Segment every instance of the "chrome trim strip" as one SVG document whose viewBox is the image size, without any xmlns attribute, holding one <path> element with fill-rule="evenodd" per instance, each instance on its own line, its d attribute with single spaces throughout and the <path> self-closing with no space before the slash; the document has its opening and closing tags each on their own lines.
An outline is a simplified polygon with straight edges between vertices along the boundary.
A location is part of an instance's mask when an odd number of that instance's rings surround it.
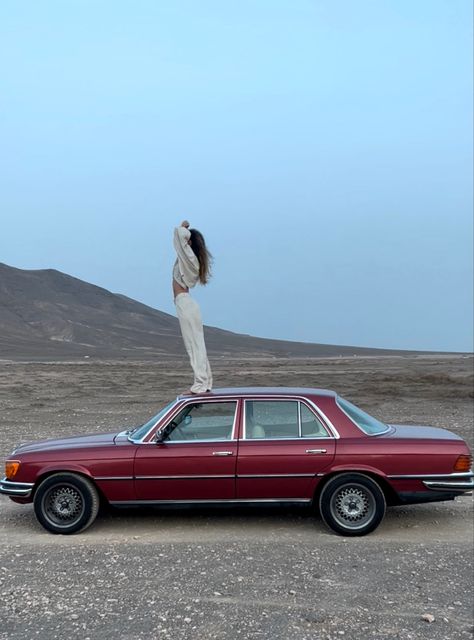
<svg viewBox="0 0 474 640">
<path fill-rule="evenodd" d="M 102 476 L 98 477 L 93 477 L 94 480 L 99 481 L 114 481 L 119 480 L 117 481 L 124 480 L 134 480 L 133 476 Z"/>
<path fill-rule="evenodd" d="M 383 435 L 391 431 L 393 428 L 388 425 L 386 430 L 379 433 L 374 434 L 368 433 L 361 428 L 360 426 L 341 406 L 338 401 L 339 396 L 337 394 L 335 400 L 337 406 L 346 416 L 359 430 L 360 432 L 369 437 L 373 437 Z M 380 420 L 378 421 L 386 424 Z"/>
<path fill-rule="evenodd" d="M 168 413 L 164 415 L 171 420 L 177 415 L 187 406 L 190 404 L 203 404 L 211 402 L 216 403 L 227 403 L 231 402 L 235 403 L 235 407 L 231 433 L 233 437 L 222 439 L 194 439 L 179 441 L 165 441 L 160 444 L 187 444 L 215 442 L 217 443 L 221 442 L 228 443 L 237 441 L 236 436 L 236 422 L 238 410 L 238 406 L 239 398 L 226 399 L 222 398 L 215 399 L 209 398 L 198 398 L 191 396 L 190 398 L 179 403 L 173 406 L 171 410 L 177 408 L 178 410 L 172 414 Z M 156 446 L 156 441 L 154 440 L 146 444 L 152 444 Z M 163 424 L 164 427 L 170 421 L 166 420 Z M 146 437 L 150 434 L 151 428 L 145 436 Z M 165 416 L 161 419 L 164 421 Z M 155 428 L 157 423 L 152 427 Z M 143 443 L 143 439 L 139 442 Z"/>
<path fill-rule="evenodd" d="M 241 441 L 271 441 L 294 440 L 333 439 L 341 438 L 334 426 L 324 413 L 308 398 L 300 396 L 271 396 L 267 397 L 263 396 L 256 396 L 249 395 L 242 399 L 244 404 L 243 411 L 243 437 Z M 299 436 L 292 436 L 277 438 L 247 438 L 246 431 L 246 406 L 247 402 L 260 401 L 264 402 L 281 401 L 296 401 L 298 404 Z M 301 413 L 301 403 L 305 405 L 315 416 L 326 430 L 328 432 L 326 436 L 320 436 L 312 437 L 302 436 Z"/>
<path fill-rule="evenodd" d="M 183 479 L 187 480 L 202 479 L 207 479 L 226 478 L 233 479 L 246 478 L 244 479 L 253 478 L 289 478 L 316 477 L 315 473 L 288 474 L 282 473 L 284 474 L 253 474 L 221 475 L 186 475 L 140 476 L 136 476 L 134 480 L 151 480 L 176 479 L 178 480 Z M 98 480 L 100 478 L 94 478 Z M 122 479 L 121 477 L 116 479 Z M 132 479 L 131 477 L 126 479 Z"/>
<path fill-rule="evenodd" d="M 333 440 L 334 438 L 329 435 L 325 437 L 314 438 L 302 437 L 301 439 L 297 436 L 293 437 L 267 438 L 257 438 L 243 439 L 239 441 L 241 445 L 244 442 L 287 442 L 291 441 L 296 443 L 303 444 L 304 441 L 320 439 L 318 440 Z"/>
<path fill-rule="evenodd" d="M 158 424 L 163 420 L 164 421 L 179 404 L 180 404 L 178 398 L 175 401 L 175 402 L 163 416 L 159 419 L 154 424 L 142 438 L 141 440 L 136 440 L 129 436 L 128 435 L 128 439 L 131 443 L 136 444 L 143 444 L 145 440 L 153 429 L 155 429 Z"/>
<path fill-rule="evenodd" d="M 300 474 L 239 474 L 235 477 L 240 478 L 290 478 L 315 477 L 315 473 L 302 473 Z"/>
<path fill-rule="evenodd" d="M 237 476 L 233 475 L 168 475 L 164 475 L 162 476 L 136 476 L 134 480 L 167 480 L 171 479 L 176 480 L 184 480 L 207 479 L 226 478 L 233 479 Z"/>
<path fill-rule="evenodd" d="M 312 499 L 292 498 L 282 498 L 278 499 L 223 499 L 191 500 L 146 500 L 124 501 L 110 501 L 110 504 L 115 505 L 131 506 L 148 505 L 185 504 L 226 504 L 273 503 L 301 503 L 308 504 L 312 502 Z"/>
<path fill-rule="evenodd" d="M 429 474 L 427 473 L 423 474 L 401 475 L 387 475 L 387 478 L 392 479 L 411 479 L 424 478 L 428 479 L 433 478 L 465 478 L 474 477 L 474 471 L 470 471 L 468 472 L 462 472 L 447 474 Z"/>
<path fill-rule="evenodd" d="M 249 394 L 240 396 L 233 395 L 227 396 L 219 396 L 219 398 L 213 398 L 199 397 L 199 403 L 212 402 L 225 402 L 232 401 L 236 402 L 253 399 L 268 400 L 283 400 L 287 399 L 300 401 L 313 410 L 329 432 L 328 437 L 337 439 L 341 438 L 338 432 L 330 420 L 325 414 L 313 401 L 306 397 L 295 395 L 270 395 L 266 396 L 259 394 Z M 197 402 L 197 397 L 189 397 L 189 399 L 183 400 L 176 399 L 175 403 L 167 412 L 164 416 L 153 425 L 141 440 L 132 440 L 129 435 L 128 439 L 134 444 L 156 445 L 156 442 L 144 442 L 149 435 L 157 426 L 160 423 L 166 424 L 169 418 L 175 415 L 174 411 L 178 408 L 182 408 L 191 402 Z M 237 406 L 234 418 L 233 433 L 234 438 L 224 441 L 227 442 L 237 441 L 236 434 L 236 428 Z M 196 440 L 193 442 L 200 442 Z"/>
<path fill-rule="evenodd" d="M 313 402 L 308 398 L 303 398 L 303 404 L 309 404 L 313 408 L 317 415 L 323 423 L 323 426 L 326 426 L 332 434 L 335 439 L 340 439 L 340 436 L 337 430 L 331 421 L 321 409 Z"/>
<path fill-rule="evenodd" d="M 35 483 L 14 482 L 9 480 L 5 477 L 0 482 L 0 494 L 11 496 L 22 497 L 29 497 L 31 493 Z"/>
<path fill-rule="evenodd" d="M 186 445 L 198 443 L 207 443 L 212 444 L 217 443 L 234 443 L 238 441 L 235 439 L 213 440 L 189 439 L 191 440 L 186 440 L 178 441 L 180 440 L 170 441 L 166 440 L 158 444 L 171 445 L 177 445 L 184 444 Z M 157 447 L 158 443 L 155 441 L 147 443 L 142 444 L 152 444 Z"/>
</svg>

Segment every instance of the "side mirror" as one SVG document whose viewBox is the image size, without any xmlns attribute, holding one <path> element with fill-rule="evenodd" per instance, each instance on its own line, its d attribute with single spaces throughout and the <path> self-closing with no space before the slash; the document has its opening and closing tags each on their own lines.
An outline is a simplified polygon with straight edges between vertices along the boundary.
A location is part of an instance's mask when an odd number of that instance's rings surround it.
<svg viewBox="0 0 474 640">
<path fill-rule="evenodd" d="M 170 434 L 173 430 L 173 429 L 176 425 L 172 422 L 164 427 L 156 433 L 155 440 L 156 444 L 161 444 Z"/>
</svg>

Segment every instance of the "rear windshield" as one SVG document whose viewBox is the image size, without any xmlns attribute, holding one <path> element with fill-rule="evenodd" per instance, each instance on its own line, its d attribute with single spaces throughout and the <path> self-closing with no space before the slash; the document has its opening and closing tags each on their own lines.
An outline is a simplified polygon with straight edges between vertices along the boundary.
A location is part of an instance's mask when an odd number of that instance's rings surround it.
<svg viewBox="0 0 474 640">
<path fill-rule="evenodd" d="M 340 397 L 337 398 L 337 403 L 342 410 L 351 418 L 362 431 L 368 435 L 375 435 L 387 432 L 391 429 L 384 423 L 378 420 L 350 402 Z"/>
</svg>

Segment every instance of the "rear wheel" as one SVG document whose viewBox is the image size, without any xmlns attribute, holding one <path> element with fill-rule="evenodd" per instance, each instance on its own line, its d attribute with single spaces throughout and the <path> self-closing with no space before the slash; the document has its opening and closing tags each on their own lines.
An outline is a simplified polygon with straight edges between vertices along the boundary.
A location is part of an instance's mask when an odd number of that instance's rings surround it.
<svg viewBox="0 0 474 640">
<path fill-rule="evenodd" d="M 334 477 L 324 486 L 320 495 L 319 504 L 322 517 L 325 522 L 333 531 L 346 536 L 360 536 L 368 534 L 377 528 L 384 516 L 386 508 L 386 502 L 382 489 L 373 479 L 365 475 L 356 473 L 346 473 Z"/>
<path fill-rule="evenodd" d="M 41 483 L 35 493 L 34 502 L 34 508 L 37 519 L 44 528 L 55 534 L 73 534 L 84 530 L 92 524 L 96 517 L 99 509 L 99 496 L 96 488 L 90 480 L 79 475 L 67 473 L 59 473 L 48 477 Z"/>
</svg>

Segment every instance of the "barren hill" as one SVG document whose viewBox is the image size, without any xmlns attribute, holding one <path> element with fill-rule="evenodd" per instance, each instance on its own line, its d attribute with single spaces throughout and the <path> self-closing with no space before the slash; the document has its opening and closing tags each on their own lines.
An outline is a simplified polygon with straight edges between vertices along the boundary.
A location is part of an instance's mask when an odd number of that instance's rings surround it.
<svg viewBox="0 0 474 640">
<path fill-rule="evenodd" d="M 107 357 L 135 357 L 184 356 L 184 351 L 178 322 L 175 317 L 152 308 L 119 294 L 114 293 L 55 270 L 22 270 L 0 263 L 0 358 L 62 358 L 92 355 Z M 318 356 L 394 354 L 394 351 L 271 340 L 242 335 L 211 327 L 206 327 L 206 342 L 211 355 L 241 355 Z"/>
</svg>

